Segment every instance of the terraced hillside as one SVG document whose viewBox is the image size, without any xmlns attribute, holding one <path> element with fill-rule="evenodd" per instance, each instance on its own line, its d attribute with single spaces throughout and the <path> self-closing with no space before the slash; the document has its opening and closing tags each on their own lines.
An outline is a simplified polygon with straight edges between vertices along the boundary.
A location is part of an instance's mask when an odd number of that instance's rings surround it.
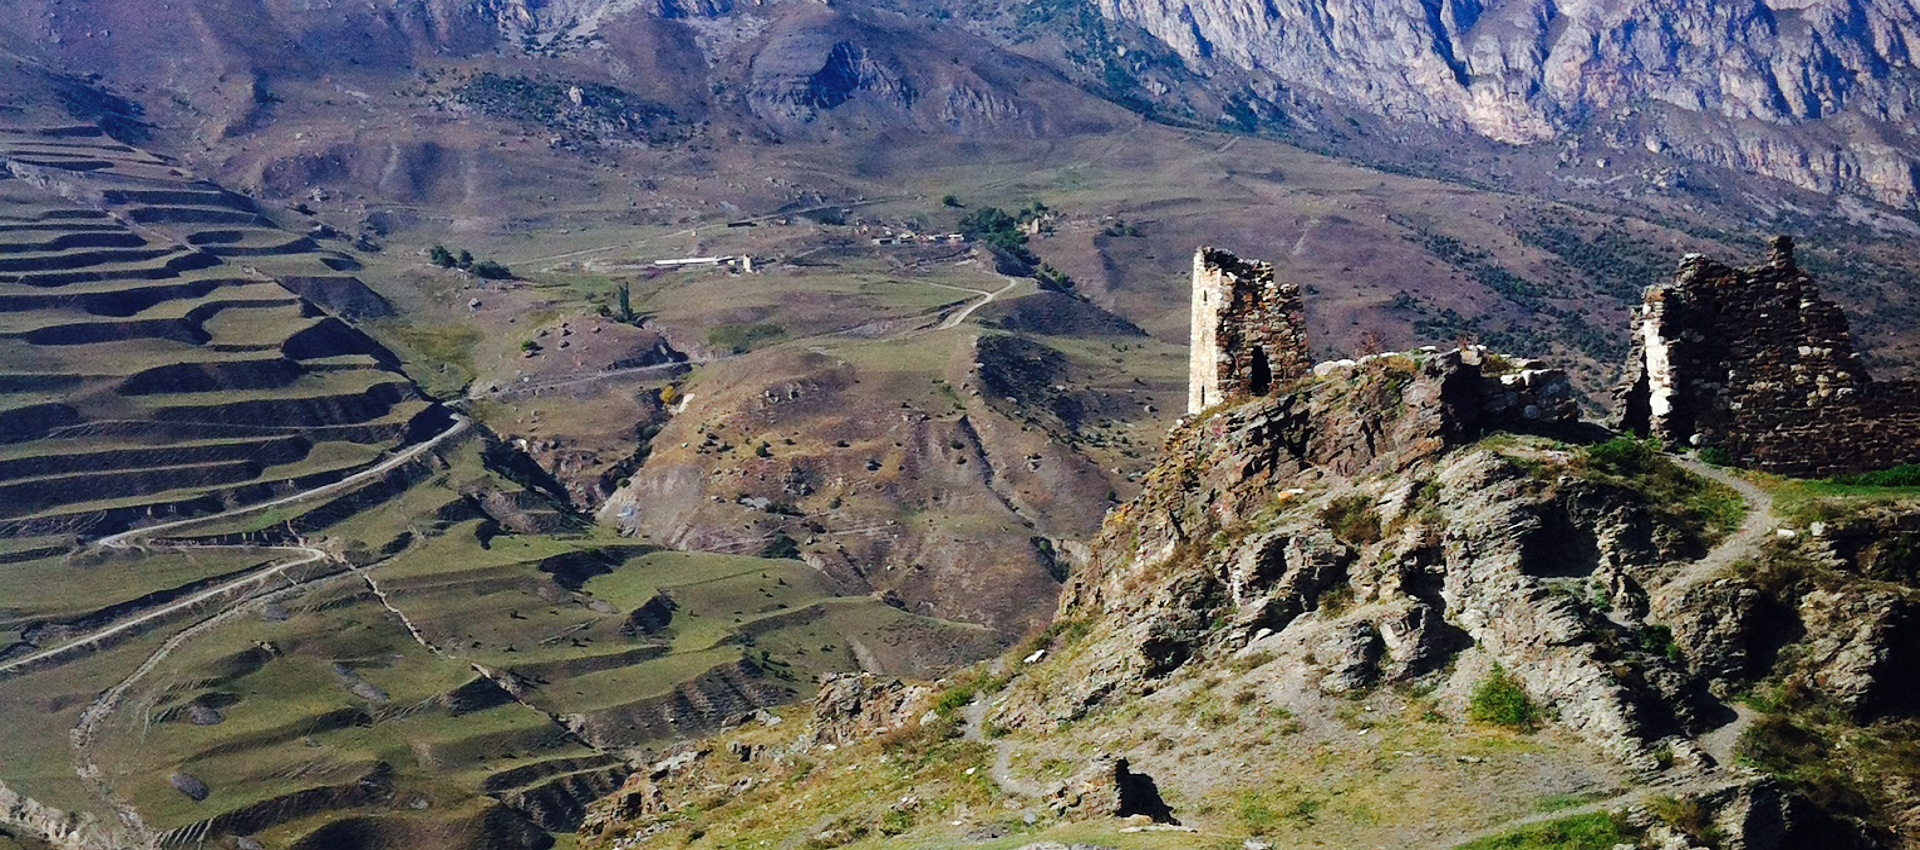
<svg viewBox="0 0 1920 850">
<path fill-rule="evenodd" d="M 7 567 L 14 588 L 4 622 L 15 644 L 0 657 L 0 783 L 71 819 L 69 847 L 232 846 L 243 838 L 276 847 L 544 847 L 577 827 L 586 806 L 632 769 L 630 760 L 807 695 L 818 673 L 866 668 L 924 675 L 994 652 L 992 632 L 909 615 L 869 597 L 842 598 L 819 573 L 796 561 L 664 551 L 648 544 L 583 531 L 519 536 L 502 532 L 507 510 L 537 515 L 553 494 L 512 484 L 497 444 L 482 436 L 445 439 L 380 479 L 286 504 L 237 511 L 123 539 L 138 546 L 23 559 Z M 552 507 L 543 523 L 568 528 Z"/>
<path fill-rule="evenodd" d="M 0 844 L 61 847 L 288 846 L 548 847 L 644 755 L 807 695 L 818 673 L 868 668 L 923 676 L 991 654 L 1000 643 L 988 630 L 919 617 L 840 587 L 799 561 L 673 552 L 592 530 L 553 480 L 512 447 L 421 395 L 395 357 L 352 325 L 390 309 L 354 276 L 355 259 L 274 222 L 248 201 L 86 126 L 0 125 L 0 544 Z"/>
<path fill-rule="evenodd" d="M 420 395 L 389 352 L 335 315 L 378 314 L 385 303 L 348 273 L 357 263 L 265 218 L 247 199 L 192 178 L 165 160 L 113 140 L 93 126 L 0 126 L 0 363 L 0 527 L 16 537 L 111 531 L 146 518 L 200 513 L 338 479 L 396 449 L 442 431 L 451 422 L 443 409 Z"/>
</svg>

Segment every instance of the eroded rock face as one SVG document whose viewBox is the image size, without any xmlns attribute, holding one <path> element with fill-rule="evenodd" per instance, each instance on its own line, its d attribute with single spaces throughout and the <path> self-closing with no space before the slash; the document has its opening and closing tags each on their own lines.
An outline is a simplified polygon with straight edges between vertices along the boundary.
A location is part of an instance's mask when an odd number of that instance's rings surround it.
<svg viewBox="0 0 1920 850">
<path fill-rule="evenodd" d="M 1058 722 L 1154 687 L 1153 683 L 1192 662 L 1256 648 L 1308 661 L 1320 692 L 1335 695 L 1433 672 L 1466 647 L 1477 645 L 1565 725 L 1631 763 L 1652 764 L 1655 748 L 1687 745 L 1667 739 L 1706 725 L 1696 679 L 1670 659 L 1633 649 L 1630 629 L 1603 612 L 1603 607 L 1629 622 L 1646 612 L 1645 592 L 1667 562 L 1700 555 L 1701 542 L 1663 528 L 1640 494 L 1606 482 L 1540 472 L 1567 458 L 1518 461 L 1490 450 L 1452 451 L 1491 430 L 1571 422 L 1553 371 L 1507 362 L 1508 374 L 1490 378 L 1491 355 L 1453 351 L 1414 357 L 1387 354 L 1361 363 L 1325 364 L 1291 392 L 1227 409 L 1176 432 L 1145 493 L 1112 515 L 1088 569 L 1068 584 L 1061 617 L 1103 619 L 1114 626 L 1107 650 L 1083 656 L 1088 667 L 1034 714 L 1015 706 L 1013 722 Z"/>
<path fill-rule="evenodd" d="M 881 679 L 868 674 L 829 674 L 824 677 L 814 703 L 814 744 L 845 744 L 868 739 L 902 727 L 917 720 L 926 711 L 933 692 L 930 687 L 907 684 L 898 679 Z"/>
<path fill-rule="evenodd" d="M 1714 0 L 1688 3 L 1558 2 L 1551 0 L 1414 0 L 1307 2 L 1296 0 L 1097 0 L 1104 16 L 1139 25 L 1164 41 L 1195 68 L 1222 67 L 1250 73 L 1269 87 L 1519 144 L 1542 142 L 1586 126 L 1607 125 L 1615 143 L 1773 177 L 1819 191 L 1847 191 L 1910 208 L 1920 196 L 1914 165 L 1920 145 L 1908 129 L 1916 100 L 1910 45 L 1920 38 L 1920 13 L 1907 4 L 1853 0 Z"/>
</svg>

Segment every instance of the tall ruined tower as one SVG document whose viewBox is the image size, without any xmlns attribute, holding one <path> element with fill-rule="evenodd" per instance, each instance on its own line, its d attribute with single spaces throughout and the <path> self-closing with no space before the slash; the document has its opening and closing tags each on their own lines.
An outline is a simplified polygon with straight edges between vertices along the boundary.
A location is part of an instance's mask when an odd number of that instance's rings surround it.
<svg viewBox="0 0 1920 850">
<path fill-rule="evenodd" d="M 1242 260 L 1228 252 L 1204 246 L 1196 252 L 1192 278 L 1192 293 L 1188 414 L 1193 414 L 1230 399 L 1268 395 L 1275 387 L 1306 375 L 1313 367 L 1308 351 L 1300 286 L 1276 281 L 1271 263 Z"/>
</svg>

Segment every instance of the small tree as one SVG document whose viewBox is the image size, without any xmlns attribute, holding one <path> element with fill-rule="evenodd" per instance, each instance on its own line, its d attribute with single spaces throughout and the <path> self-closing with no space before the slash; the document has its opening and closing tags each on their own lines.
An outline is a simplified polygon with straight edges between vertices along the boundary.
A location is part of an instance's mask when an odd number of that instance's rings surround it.
<svg viewBox="0 0 1920 850">
<path fill-rule="evenodd" d="M 473 255 L 467 249 L 462 249 L 458 254 L 456 263 L 457 267 L 463 270 L 471 270 L 474 263 Z"/>
<path fill-rule="evenodd" d="M 443 245 L 436 244 L 431 247 L 429 254 L 429 263 L 441 268 L 451 268 L 455 265 L 456 261 L 452 253 Z"/>
<path fill-rule="evenodd" d="M 964 206 L 955 194 L 947 194 L 942 197 L 941 201 L 942 205 L 951 208 L 961 208 Z"/>
<path fill-rule="evenodd" d="M 619 285 L 618 294 L 618 309 L 617 314 L 618 320 L 624 323 L 631 323 L 634 317 L 630 301 L 630 284 L 623 282 Z"/>
<path fill-rule="evenodd" d="M 1074 289 L 1075 283 L 1070 276 L 1049 264 L 1042 264 L 1036 275 L 1037 283 L 1042 289 L 1059 292 L 1069 292 Z"/>
<path fill-rule="evenodd" d="M 472 272 L 480 278 L 494 280 L 509 279 L 514 276 L 509 268 L 499 263 L 489 260 L 482 260 L 472 265 Z"/>
</svg>

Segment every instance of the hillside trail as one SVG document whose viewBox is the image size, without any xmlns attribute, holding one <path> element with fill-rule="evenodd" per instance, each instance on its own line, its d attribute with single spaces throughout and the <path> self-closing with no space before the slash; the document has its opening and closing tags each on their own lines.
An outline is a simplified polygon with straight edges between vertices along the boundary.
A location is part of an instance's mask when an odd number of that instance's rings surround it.
<svg viewBox="0 0 1920 850">
<path fill-rule="evenodd" d="M 1019 285 L 1020 279 L 1005 276 L 1006 285 L 995 291 L 979 290 L 937 283 L 930 285 L 974 293 L 981 296 L 979 300 L 956 312 L 935 326 L 932 330 L 947 330 L 957 327 L 979 309 L 987 305 Z"/>
<path fill-rule="evenodd" d="M 1435 850 L 1448 850 L 1523 828 L 1574 817 L 1616 810 L 1659 796 L 1706 795 L 1745 784 L 1753 778 L 1740 769 L 1732 768 L 1738 741 L 1754 719 L 1754 713 L 1743 705 L 1728 703 L 1736 719 L 1699 737 L 1697 743 L 1717 764 L 1706 770 L 1628 789 L 1619 794 L 1578 806 L 1530 815 L 1496 824 L 1472 833 L 1454 835 L 1427 845 Z M 1711 466 L 1691 456 L 1672 455 L 1668 458 L 1690 473 L 1724 485 L 1738 493 L 1747 504 L 1747 512 L 1739 528 L 1715 545 L 1705 556 L 1685 566 L 1657 592 L 1669 598 L 1678 598 L 1689 588 L 1724 574 L 1740 561 L 1758 554 L 1779 523 L 1774 500 L 1766 491 L 1727 470 Z"/>
<path fill-rule="evenodd" d="M 1430 850 L 1451 850 L 1532 826 L 1629 807 L 1660 796 L 1675 796 L 1683 794 L 1705 795 L 1746 784 L 1750 779 L 1742 776 L 1717 776 L 1690 780 L 1637 786 L 1620 794 L 1577 806 L 1538 813 L 1506 821 L 1471 833 L 1457 834 L 1423 845 Z"/>
<path fill-rule="evenodd" d="M 1742 560 L 1757 554 L 1779 525 L 1775 504 L 1771 495 L 1751 482 L 1724 469 L 1711 466 L 1693 457 L 1676 455 L 1669 458 L 1688 472 L 1729 487 L 1747 502 L 1747 513 L 1740 527 L 1712 548 L 1705 557 L 1688 565 L 1661 589 L 1663 594 L 1671 595 L 1681 593 L 1695 585 L 1724 573 Z"/>
<path fill-rule="evenodd" d="M 1032 798 L 1045 798 L 1050 791 L 1037 783 L 1025 781 L 1014 775 L 1011 766 L 1013 751 L 1011 744 L 1003 739 L 989 739 L 985 733 L 987 702 L 977 699 L 962 708 L 960 713 L 963 720 L 963 740 L 987 745 L 995 750 L 995 760 L 989 769 L 989 776 L 995 784 L 1005 792 L 1013 795 Z"/>
</svg>

